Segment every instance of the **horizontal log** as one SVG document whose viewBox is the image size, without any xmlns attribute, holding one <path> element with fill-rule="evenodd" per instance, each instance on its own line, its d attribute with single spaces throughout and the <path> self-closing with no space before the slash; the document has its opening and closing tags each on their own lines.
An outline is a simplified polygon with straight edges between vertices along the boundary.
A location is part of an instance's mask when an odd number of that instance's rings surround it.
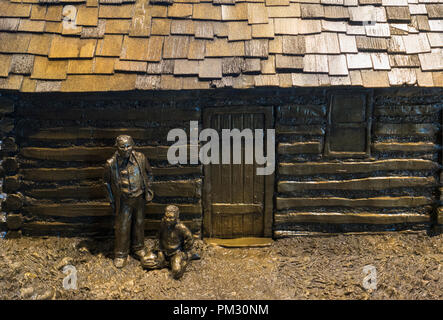
<svg viewBox="0 0 443 320">
<path fill-rule="evenodd" d="M 430 152 L 434 151 L 439 150 L 439 146 L 431 142 L 407 142 L 403 143 L 399 142 L 378 142 L 372 144 L 373 150 L 379 152 Z"/>
<path fill-rule="evenodd" d="M 22 169 L 20 172 L 25 180 L 32 181 L 64 181 L 75 180 L 75 181 L 87 179 L 99 179 L 103 177 L 104 173 L 104 167 L 89 167 L 85 168 L 42 168 Z M 183 175 L 200 174 L 202 173 L 202 166 L 193 166 L 191 167 L 166 167 L 162 168 L 156 167 L 152 167 L 154 177 L 157 176 Z"/>
<path fill-rule="evenodd" d="M 76 180 L 93 179 L 102 178 L 104 174 L 104 167 L 90 167 L 86 168 L 42 168 L 22 169 L 20 172 L 25 180 L 36 181 L 63 181 Z"/>
<path fill-rule="evenodd" d="M 108 216 L 112 216 L 113 212 L 109 203 L 105 202 L 70 203 L 38 203 L 38 201 L 33 201 L 35 202 L 31 205 L 23 207 L 25 211 L 33 215 L 47 216 L 68 217 Z M 202 212 L 202 207 L 200 203 L 195 204 L 175 204 L 180 209 L 180 214 L 193 215 L 197 217 L 201 216 Z M 145 215 L 156 214 L 163 214 L 168 204 L 150 203 L 145 206 Z"/>
<path fill-rule="evenodd" d="M 376 123 L 374 130 L 375 135 L 384 136 L 391 136 L 389 135 L 398 136 L 433 136 L 438 133 L 439 129 L 438 125 L 430 124 L 415 124 L 411 123 L 395 124 L 380 123 Z"/>
<path fill-rule="evenodd" d="M 202 184 L 201 179 L 196 179 L 194 180 L 168 181 L 159 181 L 153 183 L 154 195 L 161 197 L 182 197 L 201 198 L 201 186 Z"/>
<path fill-rule="evenodd" d="M 307 135 L 324 135 L 325 131 L 324 127 L 321 125 L 287 125 L 277 124 L 276 127 L 276 133 L 279 134 L 288 134 Z"/>
<path fill-rule="evenodd" d="M 435 170 L 439 168 L 439 164 L 430 160 L 416 159 L 388 159 L 386 160 L 382 160 L 370 162 L 339 162 L 341 163 L 327 162 L 285 163 L 281 163 L 279 166 L 279 174 L 286 175 L 303 175 L 326 174 L 366 173 L 381 171 L 420 170 Z"/>
<path fill-rule="evenodd" d="M 321 153 L 322 151 L 322 143 L 318 141 L 315 141 L 311 142 L 305 142 L 283 143 L 279 143 L 278 146 L 278 153 L 281 154 L 305 154 L 303 153 L 314 154 Z"/>
<path fill-rule="evenodd" d="M 421 196 L 415 197 L 404 196 L 402 197 L 385 197 L 363 198 L 352 199 L 348 198 L 332 197 L 293 198 L 285 198 L 277 197 L 276 202 L 278 210 L 288 209 L 298 207 L 373 207 L 381 208 L 388 207 L 414 207 L 426 205 L 434 203 L 434 200 L 430 198 Z"/>
<path fill-rule="evenodd" d="M 195 109 L 172 108 L 169 106 L 164 108 L 160 107 L 148 107 L 140 109 L 126 108 L 123 109 L 114 107 L 110 108 L 96 108 L 92 107 L 82 108 L 71 108 L 41 105 L 37 107 L 31 106 L 17 109 L 17 114 L 22 118 L 46 119 L 51 120 L 86 120 L 121 121 L 150 121 L 154 122 L 177 121 L 181 121 L 200 120 L 201 110 Z"/>
<path fill-rule="evenodd" d="M 167 136 L 170 129 L 166 127 L 148 128 L 139 129 L 135 128 L 95 128 L 91 127 L 85 128 L 65 128 L 57 128 L 41 129 L 37 132 L 31 134 L 26 137 L 31 140 L 52 141 L 86 139 L 103 139 L 114 140 L 117 136 L 125 134 L 132 136 L 133 139 L 138 140 L 160 140 L 167 141 Z"/>
<path fill-rule="evenodd" d="M 85 223 L 73 223 L 57 222 L 36 221 L 24 223 L 22 229 L 24 234 L 29 235 L 42 235 L 51 234 L 74 235 L 95 235 L 112 234 L 113 232 L 114 226 L 112 221 L 103 222 L 87 224 Z M 151 231 L 150 234 L 155 234 L 159 228 L 161 222 L 158 220 L 145 219 L 145 225 L 144 227 L 145 231 Z M 201 227 L 201 220 L 197 219 L 189 220 L 181 221 L 194 233 L 200 232 Z"/>
<path fill-rule="evenodd" d="M 326 109 L 327 109 L 325 105 L 290 105 L 286 106 L 281 106 L 277 109 L 278 113 L 278 119 L 293 119 L 299 123 L 304 123 L 306 119 L 315 118 L 322 118 L 326 116 Z"/>
<path fill-rule="evenodd" d="M 42 160 L 61 161 L 75 161 L 95 163 L 99 162 L 103 162 L 112 156 L 116 152 L 115 147 L 79 147 L 57 148 L 26 147 L 21 149 L 20 153 L 23 157 Z M 148 159 L 155 160 L 167 160 L 168 146 L 160 146 L 156 147 L 150 146 L 145 146 L 143 147 L 137 147 L 136 150 L 145 154 Z"/>
<path fill-rule="evenodd" d="M 405 187 L 429 187 L 437 185 L 436 179 L 433 177 L 374 177 L 346 180 L 311 181 L 282 181 L 278 182 L 278 192 L 290 192 L 308 190 L 381 190 Z"/>
<path fill-rule="evenodd" d="M 321 223 L 344 224 L 351 224 L 355 223 L 364 224 L 385 224 L 408 223 L 429 223 L 431 220 L 431 216 L 426 214 L 407 213 L 391 214 L 369 213 L 335 213 L 329 212 L 325 213 L 309 212 L 291 212 L 283 214 L 276 214 L 275 219 L 276 229 L 281 225 L 295 223 Z"/>
<path fill-rule="evenodd" d="M 374 113 L 375 115 L 384 116 L 399 116 L 422 115 L 431 115 L 440 111 L 440 106 L 437 104 L 431 104 L 427 105 L 408 105 L 390 106 L 384 107 L 386 106 L 380 106 L 375 108 Z"/>
<path fill-rule="evenodd" d="M 58 186 L 57 188 L 33 189 L 24 192 L 26 195 L 37 199 L 71 199 L 69 198 L 78 199 L 104 199 L 107 195 L 105 186 L 104 185 L 80 186 Z"/>
<path fill-rule="evenodd" d="M 216 203 L 212 204 L 212 213 L 217 214 L 259 214 L 263 212 L 263 206 L 259 204 L 231 204 L 219 203 Z"/>
<path fill-rule="evenodd" d="M 109 235 L 113 234 L 113 226 L 112 221 L 95 223 L 71 223 L 55 222 L 37 221 L 32 222 L 25 222 L 22 227 L 22 231 L 24 235 L 31 236 L 51 235 L 55 234 L 58 235 L 81 236 Z"/>
</svg>

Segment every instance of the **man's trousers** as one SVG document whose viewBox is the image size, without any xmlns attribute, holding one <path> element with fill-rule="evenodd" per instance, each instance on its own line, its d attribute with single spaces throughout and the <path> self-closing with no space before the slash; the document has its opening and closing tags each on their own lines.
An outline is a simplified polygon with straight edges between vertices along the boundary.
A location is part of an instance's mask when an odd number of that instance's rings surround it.
<svg viewBox="0 0 443 320">
<path fill-rule="evenodd" d="M 114 250 L 115 254 L 115 258 L 125 258 L 128 256 L 131 243 L 132 241 L 132 250 L 135 251 L 140 250 L 144 248 L 144 213 L 145 201 L 142 193 L 139 197 L 131 198 L 121 197 L 119 213 L 117 213 L 115 223 L 115 245 Z"/>
</svg>

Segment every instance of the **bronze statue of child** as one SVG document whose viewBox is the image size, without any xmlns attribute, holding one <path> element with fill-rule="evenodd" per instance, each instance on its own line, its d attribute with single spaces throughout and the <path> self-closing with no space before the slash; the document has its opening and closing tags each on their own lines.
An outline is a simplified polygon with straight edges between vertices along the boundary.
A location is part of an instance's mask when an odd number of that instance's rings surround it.
<svg viewBox="0 0 443 320">
<path fill-rule="evenodd" d="M 159 248 L 157 255 L 152 253 L 144 259 L 143 267 L 147 269 L 152 269 L 168 267 L 171 267 L 172 276 L 176 279 L 181 278 L 188 264 L 191 259 L 199 259 L 198 255 L 192 255 L 191 252 L 194 242 L 193 236 L 191 232 L 179 219 L 179 208 L 174 205 L 167 205 L 164 216 L 162 219 L 160 229 L 158 234 Z"/>
</svg>

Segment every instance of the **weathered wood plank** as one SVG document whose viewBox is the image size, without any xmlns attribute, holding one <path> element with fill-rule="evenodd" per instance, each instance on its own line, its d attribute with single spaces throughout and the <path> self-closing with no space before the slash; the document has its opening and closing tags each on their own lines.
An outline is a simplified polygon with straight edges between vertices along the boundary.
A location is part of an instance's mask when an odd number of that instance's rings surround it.
<svg viewBox="0 0 443 320">
<path fill-rule="evenodd" d="M 416 124 L 410 123 L 396 124 L 380 123 L 376 123 L 374 130 L 375 135 L 386 136 L 384 135 L 405 136 L 433 136 L 437 134 L 439 130 L 438 126 L 433 124 Z"/>
<path fill-rule="evenodd" d="M 192 109 L 152 107 L 147 107 L 139 109 L 123 109 L 118 107 L 108 108 L 96 108 L 92 107 L 84 108 L 71 108 L 51 106 L 37 105 L 21 108 L 17 108 L 17 116 L 21 118 L 46 119 L 51 120 L 82 120 L 86 119 L 91 120 L 118 121 L 123 121 L 140 120 L 164 122 L 165 121 L 182 121 L 199 120 L 201 114 L 200 110 Z"/>
<path fill-rule="evenodd" d="M 298 207 L 317 207 L 325 206 L 332 207 L 330 206 L 357 207 L 412 207 L 421 206 L 434 203 L 433 199 L 426 197 L 413 197 L 406 196 L 402 197 L 385 197 L 363 198 L 354 199 L 334 197 L 303 198 L 284 198 L 278 197 L 276 201 L 278 211 L 279 210 L 288 209 Z"/>
<path fill-rule="evenodd" d="M 88 179 L 99 179 L 103 177 L 104 171 L 104 167 L 89 167 L 87 168 L 42 168 L 22 169 L 20 172 L 24 179 L 24 180 L 35 181 L 66 181 L 75 180 L 73 181 Z M 187 175 L 198 174 L 202 174 L 202 166 L 194 166 L 190 167 L 152 167 L 153 176 Z"/>
<path fill-rule="evenodd" d="M 55 148 L 49 148 L 27 147 L 21 149 L 20 154 L 24 157 L 42 160 L 65 161 L 75 161 L 95 163 L 104 161 L 112 156 L 115 151 L 115 147 L 79 147 Z M 161 160 L 167 160 L 167 152 L 169 147 L 165 146 L 152 147 L 150 146 L 145 146 L 141 147 L 137 147 L 137 151 L 144 153 L 148 159 Z"/>
<path fill-rule="evenodd" d="M 89 167 L 87 168 L 43 168 L 23 169 L 19 172 L 23 175 L 24 180 L 39 181 L 54 181 L 73 180 L 94 179 L 103 177 L 104 171 L 104 167 Z"/>
<path fill-rule="evenodd" d="M 67 217 L 86 217 L 110 216 L 114 214 L 109 203 L 105 202 L 70 203 L 42 203 L 34 200 L 34 204 L 24 207 L 24 210 L 34 215 L 48 216 Z M 202 207 L 200 203 L 195 204 L 174 204 L 180 208 L 180 214 L 193 215 L 200 217 L 202 213 Z M 145 206 L 145 215 L 156 214 L 163 214 L 168 204 L 150 203 Z"/>
<path fill-rule="evenodd" d="M 88 224 L 74 223 L 37 221 L 33 222 L 24 223 L 22 228 L 24 234 L 32 236 L 33 235 L 45 235 L 49 234 L 72 235 L 98 235 L 111 234 L 113 231 L 113 226 L 112 221 Z M 159 228 L 161 222 L 157 220 L 145 219 L 145 225 L 144 227 L 145 231 L 150 231 L 153 235 Z M 200 230 L 201 223 L 199 219 L 195 220 L 181 221 L 194 233 L 198 233 Z"/>
<path fill-rule="evenodd" d="M 161 181 L 153 182 L 153 188 L 155 196 L 164 197 L 182 197 L 201 198 L 201 193 L 202 179 L 196 179 L 194 180 L 167 181 Z"/>
<path fill-rule="evenodd" d="M 439 168 L 439 164 L 430 160 L 416 159 L 389 159 L 385 160 L 380 160 L 372 162 L 342 162 L 338 163 L 328 162 L 317 162 L 295 163 L 279 163 L 279 174 L 284 175 L 303 175 L 326 174 L 367 173 L 381 171 L 412 170 L 435 170 Z"/>
<path fill-rule="evenodd" d="M 278 192 L 290 192 L 308 190 L 325 190 L 329 189 L 334 190 L 382 190 L 405 187 L 428 187 L 438 185 L 434 177 L 370 177 L 368 178 L 346 180 L 313 181 L 282 181 L 278 182 Z"/>
<path fill-rule="evenodd" d="M 106 190 L 104 185 L 94 185 L 90 186 L 58 186 L 57 188 L 35 189 L 30 190 L 25 192 L 25 195 L 38 199 L 67 199 L 71 198 L 76 199 L 101 199 L 106 198 L 107 195 Z"/>
<path fill-rule="evenodd" d="M 26 136 L 28 132 L 23 132 L 25 137 L 32 140 L 51 141 L 84 139 L 103 139 L 114 140 L 118 135 L 126 134 L 131 136 L 137 140 L 167 140 L 167 135 L 170 129 L 169 127 L 147 128 L 140 129 L 136 128 L 99 128 L 90 127 L 86 128 L 53 128 L 41 129 L 37 132 Z"/>
<path fill-rule="evenodd" d="M 377 142 L 372 144 L 373 150 L 379 152 L 430 152 L 438 150 L 439 146 L 431 142 L 407 142 L 403 143 L 399 142 Z"/>
<path fill-rule="evenodd" d="M 263 209 L 262 205 L 258 204 L 242 204 L 238 203 L 234 204 L 212 203 L 212 212 L 216 214 L 249 214 L 254 213 L 258 214 L 262 213 Z"/>
<path fill-rule="evenodd" d="M 276 229 L 281 225 L 293 223 L 323 223 L 346 224 L 350 223 L 373 224 L 385 224 L 408 223 L 429 223 L 431 220 L 431 216 L 425 214 L 407 213 L 391 214 L 369 213 L 346 213 L 324 212 L 320 213 L 314 212 L 291 212 L 283 214 L 276 214 L 275 219 Z"/>
<path fill-rule="evenodd" d="M 321 153 L 322 149 L 322 143 L 319 141 L 313 141 L 309 142 L 305 142 L 283 143 L 279 143 L 278 146 L 278 153 L 281 154 L 300 154 L 307 153 L 312 154 Z"/>
</svg>

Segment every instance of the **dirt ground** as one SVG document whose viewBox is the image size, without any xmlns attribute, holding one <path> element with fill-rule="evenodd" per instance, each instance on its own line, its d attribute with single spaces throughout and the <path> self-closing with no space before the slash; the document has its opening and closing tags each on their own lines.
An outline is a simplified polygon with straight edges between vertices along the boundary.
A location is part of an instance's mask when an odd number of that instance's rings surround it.
<svg viewBox="0 0 443 320">
<path fill-rule="evenodd" d="M 282 239 L 274 242 L 272 246 L 263 248 L 243 248 L 229 249 L 197 241 L 195 250 L 201 254 L 201 259 L 192 261 L 182 279 L 174 280 L 167 269 L 150 271 L 144 271 L 133 257 L 124 269 L 116 269 L 112 263 L 113 239 L 43 238 L 0 239 L 0 299 L 443 299 L 443 235 L 430 237 L 423 232 L 411 234 L 394 233 L 378 235 L 341 235 L 322 237 L 302 237 Z M 73 265 L 77 271 L 77 290 L 67 290 L 62 287 L 65 275 L 62 268 L 67 265 Z M 364 275 L 363 268 L 367 265 L 375 266 L 377 274 L 377 289 L 365 290 L 363 283 Z M 145 241 L 150 248 L 156 244 L 152 239 Z"/>
</svg>

